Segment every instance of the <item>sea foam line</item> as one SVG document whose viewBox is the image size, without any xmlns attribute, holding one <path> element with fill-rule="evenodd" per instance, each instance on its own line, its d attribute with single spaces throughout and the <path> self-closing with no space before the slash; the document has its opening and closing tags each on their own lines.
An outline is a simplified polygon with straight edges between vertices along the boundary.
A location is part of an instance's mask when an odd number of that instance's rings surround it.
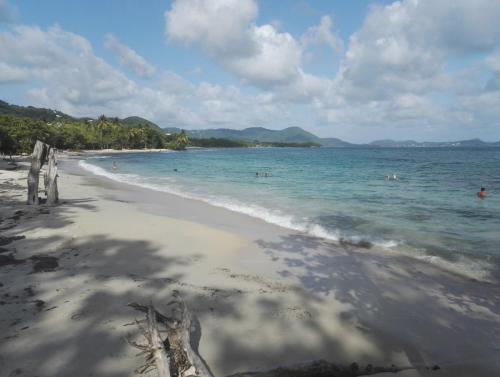
<svg viewBox="0 0 500 377">
<path fill-rule="evenodd" d="M 369 237 L 365 238 L 353 236 L 346 237 L 337 231 L 333 232 L 318 224 L 297 222 L 290 216 L 277 211 L 273 212 L 257 205 L 251 205 L 230 201 L 204 197 L 176 189 L 169 186 L 155 184 L 147 181 L 140 175 L 109 172 L 102 168 L 80 159 L 78 165 L 84 169 L 96 175 L 105 177 L 116 181 L 170 194 L 189 199 L 200 201 L 210 205 L 250 216 L 281 227 L 307 234 L 311 236 L 336 242 L 345 241 L 356 244 L 366 241 L 375 246 L 437 266 L 445 270 L 470 278 L 482 281 L 493 282 L 490 271 L 492 266 L 487 263 L 474 260 L 462 256 L 456 261 L 450 261 L 438 256 L 430 255 L 419 249 L 405 250 L 397 247 L 402 244 L 393 240 L 373 240 Z"/>
</svg>

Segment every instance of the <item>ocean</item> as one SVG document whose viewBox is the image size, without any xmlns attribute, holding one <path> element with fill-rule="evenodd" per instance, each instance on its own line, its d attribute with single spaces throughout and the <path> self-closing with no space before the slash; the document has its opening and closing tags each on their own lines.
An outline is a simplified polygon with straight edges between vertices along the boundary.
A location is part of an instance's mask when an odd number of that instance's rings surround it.
<svg viewBox="0 0 500 377">
<path fill-rule="evenodd" d="M 422 148 L 368 148 L 364 149 L 302 148 L 240 148 L 234 149 L 194 149 L 183 152 L 161 153 L 136 153 L 89 157 L 78 164 L 93 173 L 119 181 L 202 201 L 317 237 L 353 244 L 369 249 L 381 248 L 390 252 L 406 254 L 478 280 L 500 281 L 500 149 Z M 483 185 L 490 196 L 483 200 L 477 198 L 476 193 Z M 395 174 L 399 179 L 385 179 Z M 111 169 L 114 161 L 118 170 Z"/>
</svg>

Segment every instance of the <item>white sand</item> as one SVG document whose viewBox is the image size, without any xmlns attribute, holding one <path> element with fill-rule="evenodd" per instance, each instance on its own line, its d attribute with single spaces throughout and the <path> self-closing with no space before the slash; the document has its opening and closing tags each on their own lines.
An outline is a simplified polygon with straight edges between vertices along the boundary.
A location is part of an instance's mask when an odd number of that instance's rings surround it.
<svg viewBox="0 0 500 377">
<path fill-rule="evenodd" d="M 26 236 L 1 246 L 0 274 L 0 376 L 132 376 L 142 360 L 124 340 L 125 336 L 137 337 L 137 329 L 127 324 L 143 316 L 125 305 L 132 301 L 146 303 L 152 300 L 159 309 L 165 308 L 175 289 L 181 293 L 201 323 L 199 350 L 216 377 L 234 372 L 322 358 L 341 363 L 366 363 L 406 365 L 441 365 L 440 372 L 404 372 L 403 376 L 500 376 L 500 288 L 495 285 L 466 280 L 425 263 L 372 250 L 341 246 L 270 225 L 258 220 L 193 201 L 117 183 L 92 176 L 78 169 L 73 160 L 62 164 L 59 181 L 61 204 L 55 208 L 24 206 L 26 171 L 0 171 L 0 237 Z M 36 262 L 28 258 L 39 255 L 56 257 L 59 265 L 53 271 L 32 273 Z M 5 264 L 8 255 L 23 262 L 18 264 Z"/>
</svg>

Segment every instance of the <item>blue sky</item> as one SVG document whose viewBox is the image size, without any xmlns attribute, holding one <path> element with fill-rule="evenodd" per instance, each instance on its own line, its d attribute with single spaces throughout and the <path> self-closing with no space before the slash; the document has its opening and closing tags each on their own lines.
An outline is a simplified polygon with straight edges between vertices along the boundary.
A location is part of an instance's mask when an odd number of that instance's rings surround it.
<svg viewBox="0 0 500 377">
<path fill-rule="evenodd" d="M 143 116 L 163 126 L 176 126 L 189 129 L 218 127 L 237 128 L 260 126 L 277 129 L 297 125 L 321 136 L 339 137 L 348 141 L 363 142 L 379 139 L 451 140 L 477 137 L 492 141 L 500 140 L 500 0 L 468 0 L 338 1 L 177 0 L 173 1 L 92 0 L 82 1 L 45 0 L 0 0 L 0 98 L 12 103 L 55 108 L 75 116 L 97 116 L 103 113 L 112 116 Z"/>
</svg>

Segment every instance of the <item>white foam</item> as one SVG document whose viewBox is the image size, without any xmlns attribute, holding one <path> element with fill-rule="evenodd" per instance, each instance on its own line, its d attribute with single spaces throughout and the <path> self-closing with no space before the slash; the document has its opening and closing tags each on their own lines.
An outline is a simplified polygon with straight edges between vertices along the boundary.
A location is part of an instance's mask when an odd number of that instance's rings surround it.
<svg viewBox="0 0 500 377">
<path fill-rule="evenodd" d="M 226 209 L 260 219 L 268 223 L 293 230 L 308 234 L 312 236 L 338 242 L 341 240 L 354 243 L 358 243 L 364 240 L 381 247 L 392 247 L 397 245 L 397 241 L 369 240 L 359 237 L 349 236 L 333 231 L 329 230 L 318 224 L 296 221 L 294 217 L 277 210 L 270 210 L 254 204 L 250 204 L 242 203 L 237 200 L 217 197 L 206 197 L 175 188 L 171 185 L 162 185 L 150 182 L 147 178 L 138 175 L 110 172 L 102 168 L 80 159 L 79 166 L 87 170 L 96 175 L 103 176 L 113 180 L 175 195 L 185 198 L 197 200 L 217 207 Z"/>
<path fill-rule="evenodd" d="M 318 224 L 296 221 L 294 217 L 277 210 L 269 210 L 254 204 L 241 203 L 235 200 L 217 197 L 205 197 L 176 188 L 169 184 L 162 185 L 150 182 L 148 178 L 133 174 L 115 173 L 109 171 L 80 159 L 79 166 L 96 175 L 103 176 L 116 181 L 158 191 L 164 192 L 185 198 L 201 201 L 210 205 L 247 215 L 264 221 L 271 224 L 300 232 L 316 237 L 337 242 L 346 241 L 355 244 L 365 241 L 379 248 L 418 259 L 437 266 L 445 270 L 473 279 L 491 282 L 491 265 L 485 262 L 470 259 L 462 256 L 455 261 L 450 261 L 438 256 L 427 255 L 424 250 L 403 248 L 401 243 L 393 240 L 383 240 L 342 234 L 341 232 L 329 230 Z"/>
<path fill-rule="evenodd" d="M 411 253 L 410 256 L 428 263 L 439 267 L 444 270 L 476 280 L 490 282 L 494 282 L 494 280 L 491 276 L 491 270 L 492 266 L 487 262 L 479 260 L 474 260 L 460 255 L 457 260 L 451 261 L 438 256 L 425 254 L 425 251 L 419 250 L 419 251 Z"/>
</svg>

